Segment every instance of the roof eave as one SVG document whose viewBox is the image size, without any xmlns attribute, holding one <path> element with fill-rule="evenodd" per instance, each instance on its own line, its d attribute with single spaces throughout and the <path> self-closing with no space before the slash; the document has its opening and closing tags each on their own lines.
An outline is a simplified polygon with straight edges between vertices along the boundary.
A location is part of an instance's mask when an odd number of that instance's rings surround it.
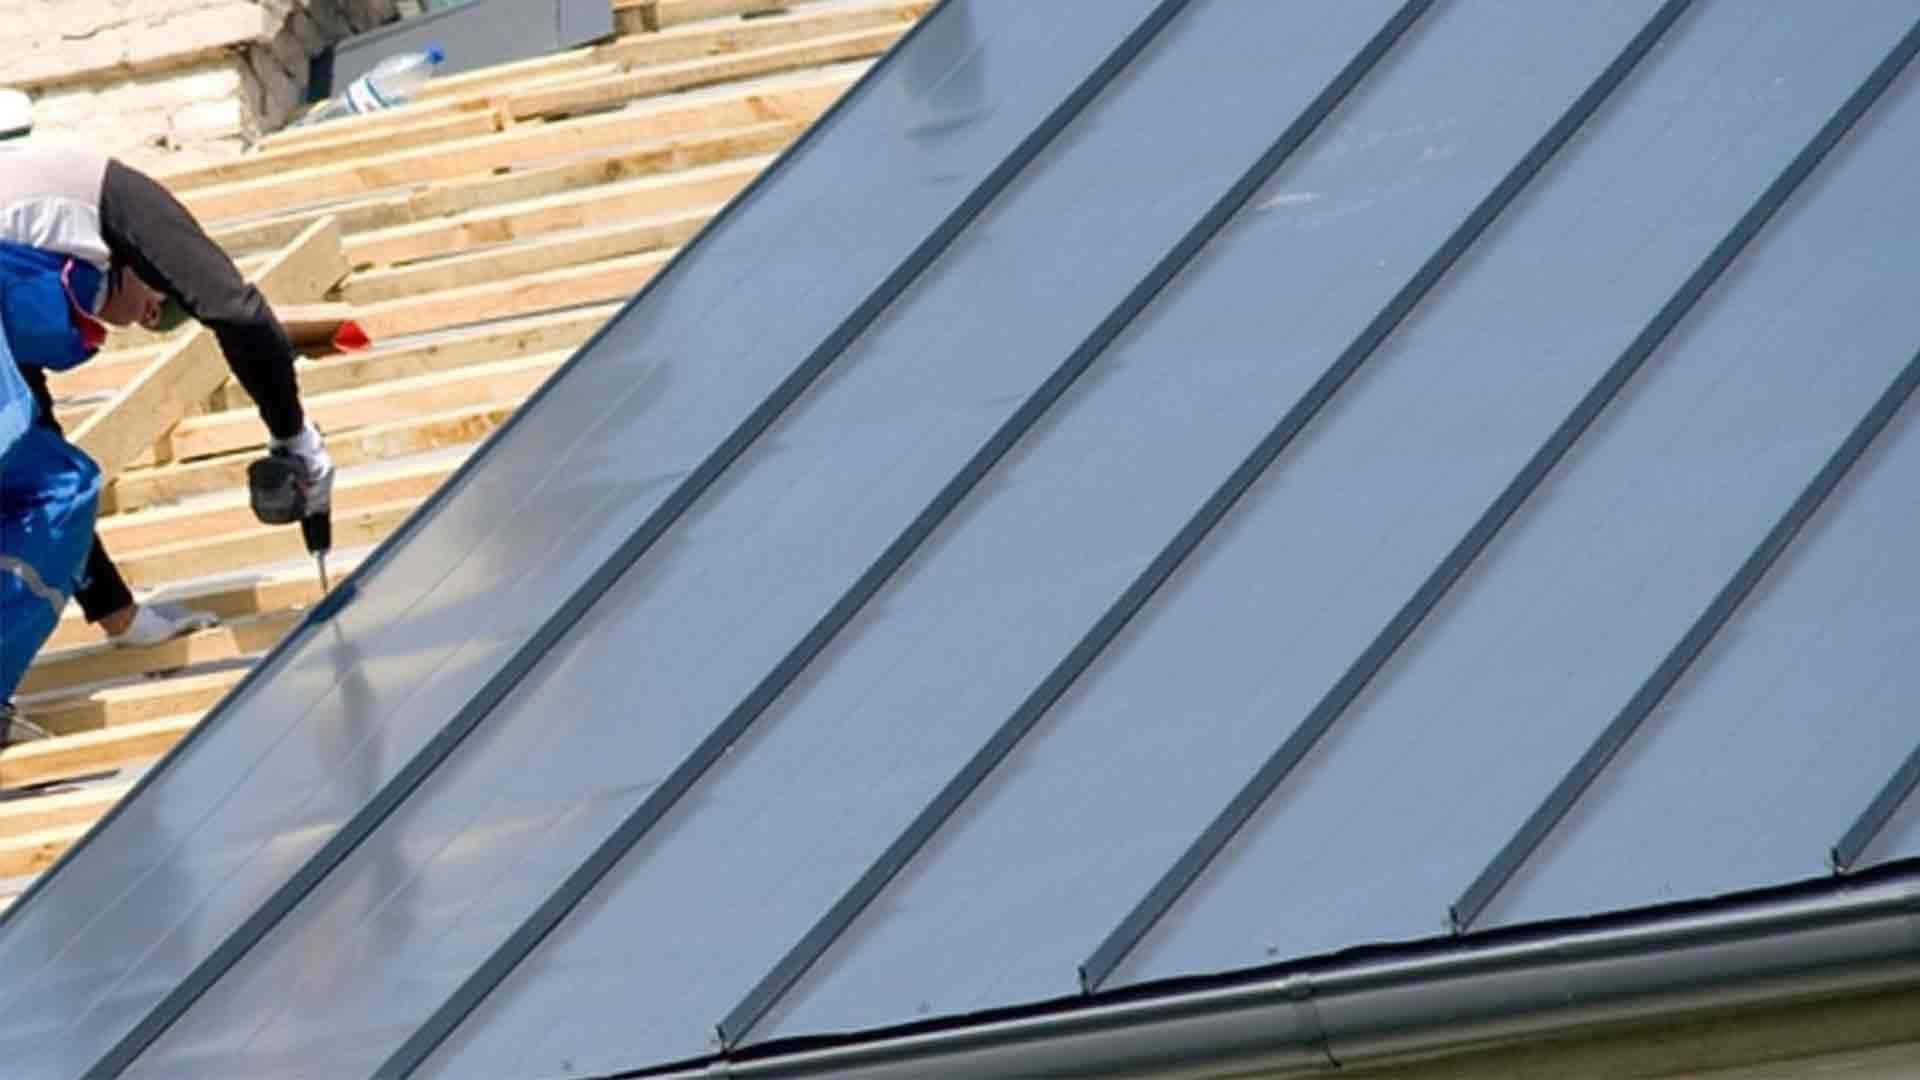
<svg viewBox="0 0 1920 1080">
<path fill-rule="evenodd" d="M 1620 1023 L 1688 1011 L 1885 988 L 1920 979 L 1920 870 L 1910 869 L 1869 884 L 1841 881 L 1817 894 L 1720 906 L 1704 911 L 1556 931 L 1516 941 L 1462 942 L 1458 948 L 1413 958 L 1337 963 L 1217 988 L 1191 990 L 924 1032 L 859 1039 L 832 1048 L 712 1062 L 676 1076 L 779 1080 L 831 1076 L 848 1080 L 894 1080 L 931 1075 L 958 1078 L 1022 1075 L 1101 1075 L 1220 1068 L 1308 1069 L 1501 1043 L 1579 1028 Z"/>
</svg>

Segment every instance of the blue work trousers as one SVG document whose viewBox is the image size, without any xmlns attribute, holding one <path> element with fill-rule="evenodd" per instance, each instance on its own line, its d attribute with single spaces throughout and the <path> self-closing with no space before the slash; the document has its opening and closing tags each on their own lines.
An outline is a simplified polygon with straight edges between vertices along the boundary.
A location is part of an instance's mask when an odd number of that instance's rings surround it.
<svg viewBox="0 0 1920 1080">
<path fill-rule="evenodd" d="M 0 703 L 11 697 L 39 649 L 52 634 L 67 600 L 74 593 L 92 542 L 100 483 L 100 471 L 89 457 L 48 426 L 34 424 L 0 458 Z"/>
</svg>

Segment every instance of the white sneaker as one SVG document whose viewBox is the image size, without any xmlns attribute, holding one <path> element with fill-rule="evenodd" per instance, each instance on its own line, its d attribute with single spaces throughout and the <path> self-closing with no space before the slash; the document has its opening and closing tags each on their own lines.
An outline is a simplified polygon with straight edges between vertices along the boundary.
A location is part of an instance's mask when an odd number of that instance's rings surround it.
<svg viewBox="0 0 1920 1080">
<path fill-rule="evenodd" d="M 133 619 L 125 631 L 108 637 L 112 644 L 123 647 L 140 647 L 156 645 L 197 630 L 212 628 L 219 625 L 219 619 L 212 614 L 188 608 L 178 604 L 162 602 L 139 604 Z"/>
</svg>

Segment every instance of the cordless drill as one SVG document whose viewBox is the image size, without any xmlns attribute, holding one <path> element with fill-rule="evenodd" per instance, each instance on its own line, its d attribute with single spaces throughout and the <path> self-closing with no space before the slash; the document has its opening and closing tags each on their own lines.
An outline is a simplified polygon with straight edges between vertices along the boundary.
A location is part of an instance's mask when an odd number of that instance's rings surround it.
<svg viewBox="0 0 1920 1080">
<path fill-rule="evenodd" d="M 306 550 L 315 557 L 323 592 L 330 591 L 325 558 L 331 547 L 331 517 L 327 510 L 310 511 L 305 493 L 300 486 L 301 467 L 291 456 L 275 454 L 252 462 L 248 470 L 248 486 L 253 511 L 262 524 L 281 525 L 299 522 Z"/>
</svg>

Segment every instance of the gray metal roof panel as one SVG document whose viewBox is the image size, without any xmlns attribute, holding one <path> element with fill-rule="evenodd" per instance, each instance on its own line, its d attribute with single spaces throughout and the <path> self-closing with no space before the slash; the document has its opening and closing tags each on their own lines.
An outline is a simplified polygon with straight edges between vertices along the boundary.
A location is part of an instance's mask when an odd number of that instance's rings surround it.
<svg viewBox="0 0 1920 1080">
<path fill-rule="evenodd" d="M 971 0 L 939 9 L 926 30 L 940 50 L 878 77 L 864 94 L 876 107 L 843 109 L 788 157 L 799 182 L 760 185 L 696 243 L 696 252 L 628 309 L 488 450 L 485 462 L 359 580 L 359 599 L 281 655 L 272 671 L 226 705 L 208 733 L 179 752 L 125 812 L 116 816 L 9 921 L 0 941 L 0 995 L 14 1004 L 0 1021 L 0 1047 L 25 1075 L 65 1073 L 91 1063 L 261 905 L 463 705 L 571 590 L 586 579 L 795 362 L 837 327 L 1151 6 L 1144 0 L 1071 11 L 992 0 Z M 967 123 L 947 124 L 955 104 L 940 95 L 973 67 L 1002 64 L 1027 72 L 1018 92 L 1000 82 Z M 986 14 L 972 40 L 943 40 L 947 22 L 974 7 Z M 779 295 L 780 304 L 740 304 L 741 295 Z"/>
<path fill-rule="evenodd" d="M 1915 512 L 1888 492 L 1889 463 L 1910 462 L 1910 423 L 1887 434 L 1888 447 L 1865 464 L 1858 494 L 1840 498 L 1816 519 L 1797 552 L 1747 604 L 1515 878 L 1488 915 L 1509 922 L 1695 898 L 1821 875 L 1832 843 L 1883 782 L 1913 728 L 1902 708 L 1920 681 L 1910 660 L 1916 628 L 1903 625 L 1916 583 L 1897 557 Z M 1712 497 L 1718 518 L 1739 504 L 1727 491 L 1789 482 L 1835 427 L 1866 412 L 1861 402 L 1907 366 L 1893 359 L 1920 338 L 1920 319 L 1905 302 L 1903 238 L 1920 238 L 1920 217 L 1900 195 L 1912 170 L 1896 139 L 1873 138 L 1872 128 L 1907 130 L 1920 120 L 1920 85 L 1910 75 L 1835 158 L 1822 184 L 1752 252 L 1752 264 L 1715 311 L 1713 322 L 1741 325 L 1742 341 L 1703 323 L 1679 361 L 1718 344 L 1744 365 L 1765 364 L 1775 377 L 1720 385 L 1692 421 L 1748 468 L 1690 453 L 1686 494 Z"/>
<path fill-rule="evenodd" d="M 503 936 L 500 921 L 537 904 L 608 827 L 607 808 L 637 803 L 649 785 L 633 782 L 631 761 L 675 762 L 818 616 L 1035 383 L 1119 301 L 1197 211 L 1170 212 L 1169 189 L 1203 208 L 1270 136 L 1258 122 L 1270 102 L 1251 95 L 1221 100 L 1214 86 L 1154 60 L 1159 43 L 1071 128 L 838 363 L 835 373 L 791 409 L 578 629 L 491 719 L 486 729 L 338 871 L 284 928 L 259 946 L 145 1056 L 155 1066 L 180 1053 L 206 1068 L 244 1068 L 243 1061 L 204 1058 L 192 1046 L 301 1044 L 329 1059 L 380 1052 L 370 1033 L 412 1010 L 423 1018 Z M 621 1028 L 626 1051 L 647 1058 L 703 1051 L 714 1018 L 697 1013 L 701 984 L 683 987 L 687 1011 L 656 1014 L 663 1049 L 650 1046 L 645 1029 Z M 1249 81 L 1262 75 L 1271 51 L 1250 46 L 1241 23 L 1223 16 L 1183 24 L 1185 36 L 1212 33 L 1212 43 L 1168 42 L 1165 48 L 1228 54 Z M 343 973 L 322 980 L 305 957 L 350 925 L 360 965 L 342 955 Z M 1174 113 L 1198 121 L 1178 140 L 1141 141 L 1135 133 Z M 577 705 L 584 683 L 595 700 L 634 702 L 625 726 Z M 1378 26 L 1381 1 L 1339 19 L 1362 35 Z M 482 838 L 535 831 L 537 852 Z M 1321 74 L 1308 65 L 1296 79 L 1308 97 Z M 260 1000 L 280 1001 L 274 1021 L 260 1027 Z M 902 359 L 936 360 L 937 379 Z M 377 882 L 416 878 L 399 896 Z M 1207 122 L 1212 109 L 1242 112 Z M 409 873 L 409 853 L 428 861 Z M 721 995 L 737 994 L 714 974 Z"/>
<path fill-rule="evenodd" d="M 687 813 L 676 809 L 581 910 L 507 982 L 435 1064 L 446 1075 L 483 1075 L 489 1067 L 536 1072 L 561 1056 L 612 1068 L 661 1028 L 681 1054 L 703 1051 L 720 1016 L 927 798 L 949 765 L 976 747 L 996 709 L 966 695 L 941 703 L 946 689 L 925 688 L 914 705 L 865 696 L 870 674 L 800 688 L 776 705 L 700 786 Z M 1155 43 L 1015 186 L 844 359 L 833 383 L 797 406 L 792 422 L 830 431 L 887 409 L 926 375 L 906 357 L 949 356 L 958 367 L 934 383 L 964 392 L 986 423 L 974 422 L 966 443 L 929 447 L 945 459 L 944 473 L 908 478 L 923 503 L 1057 363 L 1262 151 L 1274 133 L 1257 119 L 1304 103 L 1384 21 L 1395 5 L 1376 2 L 1331 11 L 1270 96 L 1220 93 L 1220 86 L 1267 81 L 1273 39 L 1247 33 L 1247 20 L 1222 7 L 1185 19 Z M 750 633 L 789 642 L 807 627 L 779 612 L 817 616 L 853 575 L 906 520 L 898 514 L 883 534 L 862 537 L 832 526 L 844 513 L 827 506 L 822 521 L 768 532 L 743 565 L 770 566 L 795 585 L 760 589 L 766 604 Z M 580 1010 L 582 1000 L 613 1000 L 631 970 L 646 970 L 677 987 L 676 995 L 616 1030 Z M 1045 603 L 1023 581 L 982 587 L 963 610 L 938 611 L 920 624 L 929 631 L 972 610 L 1037 612 Z M 643 680 L 632 655 L 598 643 L 627 641 L 627 633 L 586 636 L 576 671 Z M 653 610 L 652 583 L 638 580 L 609 599 L 624 624 L 638 629 L 667 615 Z M 701 913 L 732 928 L 692 951 L 678 935 L 647 933 Z M 832 488 L 849 493 L 875 490 L 877 477 L 843 459 Z M 1193 122 L 1146 143 L 1136 133 L 1166 114 Z M 745 844 L 780 853 L 760 860 L 715 860 L 715 851 Z M 1009 688 L 976 667 L 970 683 L 982 695 L 1005 695 Z M 1095 185 L 1114 216 L 1074 212 Z M 741 462 L 748 475 L 787 467 L 770 455 Z M 689 708 L 687 746 L 715 717 Z M 1197 57 L 1205 57 L 1216 82 L 1192 77 Z M 872 467 L 892 467 L 903 455 L 891 447 Z M 1126 244 L 1100 235 L 1105 229 L 1127 229 Z M 924 553 L 908 574 L 947 556 Z M 864 664 L 835 662 L 835 670 L 868 671 Z M 729 691 L 738 698 L 751 688 L 750 676 Z M 923 416 L 906 430 L 930 430 Z M 890 590 L 874 607 L 895 604 Z"/>
<path fill-rule="evenodd" d="M 967 555 L 928 569 L 889 605 L 899 612 L 952 609 L 984 578 L 1029 583 L 1044 613 L 983 610 L 952 619 L 920 648 L 928 658 L 994 672 L 1020 692 L 1033 688 L 1197 505 L 1461 219 L 1647 19 L 1654 4 L 1441 8 L 1415 30 L 1238 220 L 1112 351 L 1091 383 L 1009 465 L 947 548 Z M 1078 965 L 1215 808 L 1270 730 L 1254 716 L 1213 708 L 1225 693 L 1204 686 L 1223 666 L 1191 656 L 1193 667 L 1159 667 L 1109 696 L 1098 675 L 1082 681 L 1002 767 L 768 1022 L 765 1037 L 899 1022 L 899 1001 L 920 1002 L 936 1015 L 1075 993 Z M 1262 571 L 1240 578 L 1241 602 L 1220 607 L 1194 646 L 1216 655 L 1264 654 L 1278 637 L 1318 631 L 1290 602 L 1317 609 L 1301 588 L 1336 586 L 1318 560 L 1292 545 L 1268 545 Z M 901 618 L 883 612 L 857 626 L 865 654 L 899 633 Z M 1390 509 L 1337 483 L 1326 496 L 1371 516 Z M 1571 21 L 1564 51 L 1515 48 Z M 1354 423 L 1358 447 L 1377 440 L 1382 430 L 1343 411 L 1336 432 Z M 1335 549 L 1355 542 L 1350 532 L 1316 529 L 1316 542 Z M 920 670 L 912 677 L 959 692 L 958 678 Z M 1125 572 L 1069 578 L 1062 570 L 1078 563 Z M 983 876 L 982 868 L 1018 865 L 1021 875 Z M 1142 659 L 1123 639 L 1120 666 Z M 1475 78 L 1438 79 L 1441 70 L 1475 72 Z"/>
<path fill-rule="evenodd" d="M 0 1049 L 12 1075 L 76 1075 L 111 1044 L 109 1074 L 158 1034 L 129 1076 L 371 1072 L 455 1034 L 421 1074 L 483 1077 L 660 1065 L 734 1041 L 817 1035 L 1066 997 L 1090 948 L 1114 986 L 1439 935 L 1453 898 L 1640 685 L 1639 702 L 1778 534 L 1787 508 L 1914 355 L 1906 135 L 1920 126 L 1909 73 L 1766 225 L 1748 209 L 1912 20 L 1903 0 L 1860 0 L 1842 12 L 1756 0 L 1656 4 L 1438 5 L 1390 47 L 1378 26 L 1396 4 L 948 0 L 848 103 L 723 217 L 363 572 L 359 598 L 284 650 L 0 926 Z M 1759 888 L 1825 873 L 1820 859 L 1913 751 L 1905 657 L 1913 429 L 1909 404 L 1485 915 L 1488 927 Z M 1191 844 L 1239 783 L 1320 716 L 1332 725 L 1136 951 L 1111 953 L 1116 922 Z M 1456 582 L 1463 532 L 1508 482 L 1534 474 L 1556 421 L 1572 449 Z M 1857 865 L 1920 855 L 1920 806 L 1898 804 Z M 1651 341 L 1648 365 L 1586 430 L 1594 378 Z M 1175 21 L 1040 158 L 1050 135 L 1167 15 Z M 1258 181 L 1260 152 L 1285 166 L 1209 244 L 1214 222 Z M 1392 626 L 1440 582 L 1440 602 L 1403 643 Z M 1228 495 L 1239 499 L 1184 563 L 1182 552 Z M 1710 292 L 1700 275 L 1756 234 Z M 1199 243 L 1208 246 L 1121 332 Z"/>
<path fill-rule="evenodd" d="M 1086 695 L 1090 713 L 1132 701 L 1181 672 L 1180 695 L 1190 716 L 1247 709 L 1267 719 L 1270 742 L 1242 750 L 1248 771 L 1298 722 L 1407 597 L 1631 337 L 1905 28 L 1900 4 L 1840 16 L 1757 21 L 1733 5 L 1698 7 L 1619 92 L 1382 357 L 1325 435 L 1280 464 L 1205 565 L 1196 565 L 1138 632 L 1137 644 Z M 1444 933 L 1449 904 L 1678 635 L 1638 641 L 1632 621 L 1584 615 L 1603 600 L 1622 551 L 1589 548 L 1586 531 L 1607 522 L 1603 511 L 1557 537 L 1585 554 L 1529 576 L 1513 563 L 1516 536 L 1500 538 L 1115 977 L 1123 983 L 1242 967 L 1276 958 Z M 1567 612 L 1621 663 L 1610 668 L 1575 650 L 1537 655 L 1554 610 Z M 1566 490 L 1617 501 L 1639 490 L 1635 472 L 1583 473 L 1589 486 L 1572 487 L 1568 461 L 1535 499 L 1550 503 Z M 1232 646 L 1204 630 L 1205 622 L 1249 622 L 1264 608 L 1275 629 Z M 1763 520 L 1736 563 L 1794 492 L 1748 510 Z M 1708 599 L 1726 571 L 1704 585 Z"/>
</svg>

